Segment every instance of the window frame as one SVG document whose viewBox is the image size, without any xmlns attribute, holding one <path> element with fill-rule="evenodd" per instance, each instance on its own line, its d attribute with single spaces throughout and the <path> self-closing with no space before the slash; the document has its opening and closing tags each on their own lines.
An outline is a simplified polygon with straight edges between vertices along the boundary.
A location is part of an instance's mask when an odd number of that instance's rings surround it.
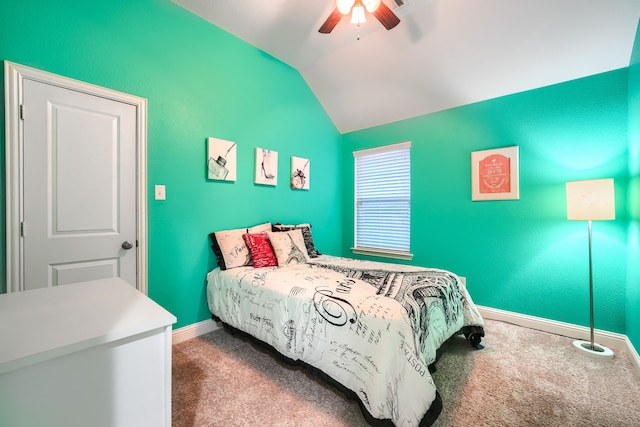
<svg viewBox="0 0 640 427">
<path fill-rule="evenodd" d="M 411 151 L 411 141 L 398 143 L 390 144 L 372 148 L 353 151 L 354 163 L 354 179 L 353 183 L 354 187 L 354 228 L 352 253 L 356 254 L 383 257 L 406 260 L 410 260 L 414 257 L 410 250 L 411 246 Z M 358 198 L 357 167 L 358 157 L 396 151 L 399 150 L 408 150 L 409 154 L 408 164 L 409 178 L 408 186 L 409 202 L 409 219 L 408 232 L 407 251 L 384 248 L 376 248 L 357 246 L 358 222 Z"/>
</svg>

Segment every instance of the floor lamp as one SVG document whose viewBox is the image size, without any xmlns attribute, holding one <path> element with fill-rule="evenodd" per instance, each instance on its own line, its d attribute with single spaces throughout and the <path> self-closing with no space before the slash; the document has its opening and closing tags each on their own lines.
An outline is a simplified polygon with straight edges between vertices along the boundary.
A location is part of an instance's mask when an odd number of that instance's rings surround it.
<svg viewBox="0 0 640 427">
<path fill-rule="evenodd" d="M 592 220 L 611 220 L 615 219 L 614 179 L 597 179 L 595 180 L 587 180 L 566 182 L 567 219 L 571 220 L 586 220 L 588 224 L 589 281 L 590 311 L 590 341 L 574 341 L 574 346 L 592 355 L 609 358 L 615 357 L 613 351 L 606 347 L 594 343 L 594 315 L 593 292 L 592 247 Z"/>
</svg>

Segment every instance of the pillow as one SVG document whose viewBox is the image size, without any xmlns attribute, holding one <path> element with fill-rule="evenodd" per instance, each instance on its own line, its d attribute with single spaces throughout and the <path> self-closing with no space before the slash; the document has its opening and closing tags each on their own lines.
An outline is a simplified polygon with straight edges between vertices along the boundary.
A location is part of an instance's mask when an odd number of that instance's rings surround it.
<svg viewBox="0 0 640 427">
<path fill-rule="evenodd" d="M 226 266 L 224 262 L 224 258 L 220 249 L 220 247 L 215 236 L 215 232 L 209 234 L 209 237 L 212 243 L 212 249 L 216 257 L 217 262 L 221 270 L 225 270 Z"/>
<path fill-rule="evenodd" d="M 272 229 L 272 224 L 269 222 L 265 222 L 267 223 L 257 225 L 249 228 L 247 229 L 247 233 L 252 234 L 262 233 L 273 230 Z"/>
<path fill-rule="evenodd" d="M 268 236 L 266 233 L 258 233 L 254 234 L 248 233 L 243 235 L 243 238 L 250 251 L 254 267 L 259 268 L 278 265 L 277 259 Z"/>
<path fill-rule="evenodd" d="M 301 229 L 295 229 L 290 231 L 278 232 L 267 232 L 276 256 L 279 267 L 280 266 L 297 263 L 306 263 L 310 260 L 305 246 Z"/>
<path fill-rule="evenodd" d="M 322 254 L 320 254 L 315 247 L 311 231 L 311 224 L 286 225 L 277 223 L 272 226 L 273 231 L 285 231 L 297 229 L 301 229 L 306 249 L 309 257 L 315 258 Z"/>
<path fill-rule="evenodd" d="M 295 225 L 291 224 L 285 224 L 277 223 L 272 225 L 272 231 L 276 232 L 281 231 L 288 231 L 294 229 L 295 229 Z"/>
<path fill-rule="evenodd" d="M 212 248 L 216 256 L 219 267 L 223 270 L 243 266 L 248 266 L 252 265 L 251 255 L 249 249 L 242 236 L 247 233 L 257 233 L 271 231 L 273 225 L 269 222 L 257 225 L 250 228 L 246 228 L 220 231 L 209 234 L 212 244 Z"/>
<path fill-rule="evenodd" d="M 213 248 L 217 258 L 218 264 L 222 270 L 251 265 L 251 258 L 249 250 L 242 236 L 247 233 L 247 228 L 220 231 L 210 234 L 211 239 L 213 243 Z"/>
</svg>

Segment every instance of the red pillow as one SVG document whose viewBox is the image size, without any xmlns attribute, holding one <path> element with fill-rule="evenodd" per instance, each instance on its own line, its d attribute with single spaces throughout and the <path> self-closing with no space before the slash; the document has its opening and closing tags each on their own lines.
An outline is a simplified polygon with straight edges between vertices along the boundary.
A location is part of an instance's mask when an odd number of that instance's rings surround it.
<svg viewBox="0 0 640 427">
<path fill-rule="evenodd" d="M 243 238 L 251 253 L 254 267 L 257 268 L 273 266 L 278 266 L 277 259 L 267 233 L 258 233 L 256 234 L 244 234 Z"/>
</svg>

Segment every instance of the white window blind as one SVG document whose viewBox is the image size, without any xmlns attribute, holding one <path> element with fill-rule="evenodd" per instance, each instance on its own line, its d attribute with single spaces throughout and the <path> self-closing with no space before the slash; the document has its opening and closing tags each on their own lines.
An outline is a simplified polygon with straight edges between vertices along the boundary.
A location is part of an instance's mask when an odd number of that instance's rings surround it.
<svg viewBox="0 0 640 427">
<path fill-rule="evenodd" d="M 354 252 L 393 256 L 396 255 L 401 258 L 411 257 L 410 250 L 410 141 L 376 148 L 354 152 L 355 176 L 355 245 Z"/>
</svg>

